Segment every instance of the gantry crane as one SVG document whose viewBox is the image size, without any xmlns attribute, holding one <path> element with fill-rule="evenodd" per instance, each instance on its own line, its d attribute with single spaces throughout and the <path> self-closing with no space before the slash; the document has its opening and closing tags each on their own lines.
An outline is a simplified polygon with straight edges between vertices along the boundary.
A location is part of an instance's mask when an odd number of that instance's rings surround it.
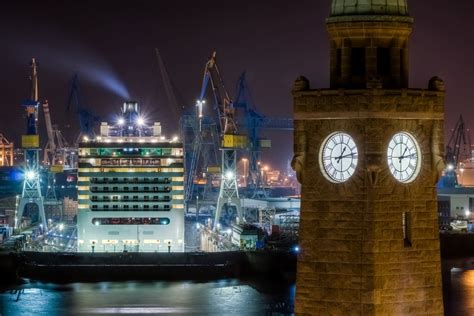
<svg viewBox="0 0 474 316">
<path fill-rule="evenodd" d="M 237 92 L 234 104 L 234 108 L 239 108 L 243 110 L 243 117 L 239 116 L 236 121 L 238 126 L 246 129 L 248 138 L 249 167 L 245 176 L 247 180 L 247 186 L 250 190 L 250 198 L 260 198 L 267 197 L 267 192 L 264 187 L 261 174 L 260 161 L 261 152 L 262 148 L 269 147 L 269 142 L 264 142 L 260 137 L 260 133 L 261 129 L 293 130 L 293 118 L 272 117 L 268 117 L 258 112 L 252 99 L 246 76 L 246 72 L 243 72 L 239 78 L 237 85 Z"/>
<path fill-rule="evenodd" d="M 185 180 L 185 199 L 186 205 L 193 198 L 194 188 L 194 180 L 197 176 L 198 165 L 206 171 L 210 161 L 214 161 L 214 165 L 218 162 L 217 154 L 218 145 L 214 146 L 214 144 L 218 144 L 218 138 L 217 129 L 214 121 L 210 118 L 202 119 L 202 114 L 188 113 L 184 113 L 184 107 L 179 104 L 170 78 L 164 62 L 158 49 L 155 49 L 158 67 L 166 96 L 174 116 L 180 116 L 180 137 L 184 145 L 184 162 L 186 171 Z M 206 184 L 206 188 L 212 185 L 208 172 Z M 203 197 L 207 197 L 205 188 Z M 199 165 L 199 161 L 204 163 Z"/>
<path fill-rule="evenodd" d="M 460 164 L 470 159 L 472 161 L 471 142 L 468 128 L 466 130 L 462 114 L 457 122 L 446 147 L 445 160 L 446 164 L 446 168 L 443 180 L 443 187 L 454 187 L 458 185 L 458 171 L 463 168 Z"/>
<path fill-rule="evenodd" d="M 236 206 L 239 222 L 243 223 L 243 217 L 241 203 L 238 190 L 236 173 L 237 149 L 242 148 L 246 146 L 246 136 L 238 135 L 237 126 L 234 117 L 234 110 L 233 103 L 226 89 L 216 61 L 216 52 L 213 52 L 205 66 L 203 79 L 200 97 L 197 104 L 198 108 L 198 113 L 202 113 L 202 107 L 204 103 L 204 99 L 209 83 L 212 89 L 216 106 L 221 134 L 221 181 L 214 223 L 214 229 L 217 228 L 223 208 L 232 205 Z"/>
<path fill-rule="evenodd" d="M 76 112 L 79 117 L 80 132 L 74 143 L 76 147 L 84 138 L 93 138 L 95 134 L 94 129 L 95 125 L 100 122 L 100 117 L 93 114 L 87 109 L 83 102 L 82 95 L 80 89 L 78 73 L 72 77 L 71 86 L 66 109 L 68 112 L 71 107 L 71 104 L 75 103 L 74 104 Z"/>
<path fill-rule="evenodd" d="M 181 139 L 183 140 L 185 149 L 186 177 L 186 182 L 185 199 L 187 203 L 194 198 L 195 189 L 194 180 L 198 178 L 198 171 L 201 171 L 205 176 L 205 186 L 200 198 L 203 204 L 211 201 L 212 193 L 212 183 L 216 174 L 220 173 L 218 152 L 219 148 L 219 134 L 216 122 L 212 117 L 199 117 L 199 115 L 187 114 L 181 118 Z"/>
<path fill-rule="evenodd" d="M 43 163 L 48 166 L 49 166 L 52 171 L 57 172 L 67 169 L 77 168 L 77 150 L 69 146 L 67 141 L 58 126 L 52 124 L 49 103 L 47 99 L 43 103 L 43 110 L 48 140 L 43 152 Z"/>
<path fill-rule="evenodd" d="M 21 221 L 25 208 L 26 204 L 36 204 L 39 212 L 39 218 L 44 229 L 47 230 L 47 223 L 44 208 L 44 202 L 40 186 L 40 169 L 39 154 L 40 148 L 39 144 L 38 125 L 39 94 L 37 64 L 35 58 L 32 58 L 31 65 L 31 80 L 32 86 L 30 99 L 23 102 L 22 105 L 25 109 L 26 113 L 26 121 L 27 125 L 26 134 L 22 136 L 22 146 L 24 149 L 25 164 L 24 173 L 24 181 L 22 194 L 19 200 L 18 207 L 15 218 L 15 229 L 21 225 Z"/>
</svg>

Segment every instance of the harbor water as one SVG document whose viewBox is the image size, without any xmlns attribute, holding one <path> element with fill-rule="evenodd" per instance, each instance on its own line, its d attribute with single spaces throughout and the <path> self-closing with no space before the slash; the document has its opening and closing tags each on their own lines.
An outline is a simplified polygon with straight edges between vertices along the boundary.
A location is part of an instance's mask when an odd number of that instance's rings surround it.
<svg viewBox="0 0 474 316">
<path fill-rule="evenodd" d="M 204 283 L 188 282 L 136 282 L 132 281 L 122 282 L 76 283 L 59 285 L 43 283 L 29 282 L 21 286 L 6 288 L 0 293 L 0 315 L 10 315 L 33 316 L 46 315 L 50 316 L 59 315 L 290 315 L 293 310 L 294 293 L 295 289 L 294 285 L 287 285 L 283 286 L 266 282 L 250 283 L 232 279 Z"/>
</svg>

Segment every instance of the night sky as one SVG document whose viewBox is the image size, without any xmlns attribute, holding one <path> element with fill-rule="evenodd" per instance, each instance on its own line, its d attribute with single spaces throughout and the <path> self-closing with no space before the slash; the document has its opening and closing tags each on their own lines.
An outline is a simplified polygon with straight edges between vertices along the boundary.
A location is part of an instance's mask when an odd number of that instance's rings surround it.
<svg viewBox="0 0 474 316">
<path fill-rule="evenodd" d="M 291 86 L 297 76 L 304 75 L 310 79 L 312 87 L 323 88 L 328 87 L 328 42 L 324 22 L 329 13 L 330 0 L 305 0 L 283 1 L 276 0 L 206 1 L 83 1 L 10 1 L 2 6 L 0 14 L 0 63 L 1 101 L 0 132 L 17 143 L 25 125 L 19 104 L 30 94 L 29 65 L 30 57 L 36 57 L 40 65 L 40 97 L 49 99 L 53 122 L 59 124 L 71 142 L 77 126 L 74 110 L 66 111 L 67 97 L 71 78 L 76 71 L 79 75 L 85 103 L 88 108 L 108 122 L 115 117 L 124 99 L 138 100 L 152 121 L 161 121 L 166 135 L 177 133 L 178 118 L 168 106 L 154 50 L 159 49 L 171 78 L 178 99 L 185 107 L 192 107 L 199 95 L 204 66 L 213 49 L 217 51 L 218 60 L 228 91 L 234 96 L 236 82 L 241 72 L 246 69 L 254 101 L 259 111 L 269 116 L 292 117 Z M 426 88 L 430 77 L 438 75 L 445 80 L 448 92 L 446 110 L 446 129 L 452 128 L 458 116 L 463 113 L 467 125 L 472 127 L 474 91 L 474 46 L 471 39 L 474 22 L 472 15 L 472 0 L 456 0 L 454 4 L 439 0 L 412 1 L 408 2 L 410 12 L 415 18 L 415 28 L 411 44 L 411 87 Z M 273 140 L 272 158 L 267 152 L 267 160 L 274 166 L 283 168 L 292 155 L 292 132 L 271 133 Z M 44 136 L 44 124 L 40 116 L 40 126 Z"/>
</svg>

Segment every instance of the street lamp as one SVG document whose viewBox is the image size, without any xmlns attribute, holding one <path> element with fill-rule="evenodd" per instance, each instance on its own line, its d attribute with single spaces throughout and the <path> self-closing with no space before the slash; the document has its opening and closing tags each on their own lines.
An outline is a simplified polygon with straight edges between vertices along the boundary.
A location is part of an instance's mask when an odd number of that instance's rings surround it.
<svg viewBox="0 0 474 316">
<path fill-rule="evenodd" d="M 197 194 L 196 199 L 196 221 L 200 220 L 199 219 L 199 197 Z"/>
<path fill-rule="evenodd" d="M 228 170 L 227 172 L 226 170 L 225 177 L 228 180 L 233 180 L 235 176 L 234 172 L 230 170 Z"/>
<path fill-rule="evenodd" d="M 35 179 L 37 175 L 35 171 L 31 170 L 28 170 L 26 173 L 26 179 L 30 181 Z"/>
</svg>

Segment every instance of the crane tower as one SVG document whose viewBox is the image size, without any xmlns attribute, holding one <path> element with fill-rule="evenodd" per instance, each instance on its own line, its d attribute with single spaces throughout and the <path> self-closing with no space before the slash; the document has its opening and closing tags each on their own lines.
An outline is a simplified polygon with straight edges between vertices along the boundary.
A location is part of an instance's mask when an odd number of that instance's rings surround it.
<svg viewBox="0 0 474 316">
<path fill-rule="evenodd" d="M 222 156 L 221 181 L 214 223 L 214 228 L 216 228 L 223 210 L 225 206 L 235 205 L 240 223 L 243 221 L 241 203 L 238 190 L 237 181 L 236 165 L 237 159 L 236 155 L 238 148 L 242 148 L 246 146 L 246 136 L 238 135 L 236 124 L 234 118 L 234 110 L 233 103 L 226 90 L 216 60 L 216 51 L 206 64 L 200 98 L 197 105 L 199 113 L 202 113 L 203 100 L 209 81 L 215 98 L 216 106 L 218 112 L 221 135 L 221 150 Z"/>
<path fill-rule="evenodd" d="M 22 105 L 25 109 L 26 113 L 26 121 L 27 125 L 26 134 L 22 136 L 22 146 L 24 150 L 25 163 L 23 191 L 18 204 L 18 209 L 16 213 L 15 224 L 15 228 L 19 228 L 26 204 L 36 204 L 38 209 L 40 222 L 46 230 L 47 228 L 47 223 L 45 215 L 43 199 L 41 192 L 40 186 L 39 139 L 37 122 L 38 122 L 39 97 L 38 84 L 37 66 L 35 58 L 32 58 L 31 65 L 31 80 L 32 86 L 30 99 L 23 102 Z"/>
</svg>

